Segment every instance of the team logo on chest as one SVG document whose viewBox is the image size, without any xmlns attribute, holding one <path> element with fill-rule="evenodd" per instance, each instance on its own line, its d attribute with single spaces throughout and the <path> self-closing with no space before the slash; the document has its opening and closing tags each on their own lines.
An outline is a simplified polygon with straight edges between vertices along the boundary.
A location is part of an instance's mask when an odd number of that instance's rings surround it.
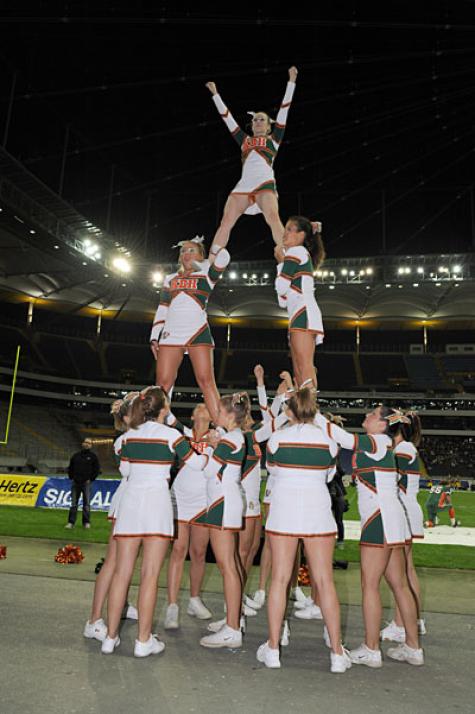
<svg viewBox="0 0 475 714">
<path fill-rule="evenodd" d="M 244 147 L 243 145 L 244 150 L 248 149 L 259 148 L 266 148 L 267 142 L 266 137 L 247 137 L 244 142 Z"/>
<path fill-rule="evenodd" d="M 171 290 L 197 290 L 198 284 L 198 278 L 190 278 L 178 277 L 172 279 L 171 284 Z"/>
</svg>

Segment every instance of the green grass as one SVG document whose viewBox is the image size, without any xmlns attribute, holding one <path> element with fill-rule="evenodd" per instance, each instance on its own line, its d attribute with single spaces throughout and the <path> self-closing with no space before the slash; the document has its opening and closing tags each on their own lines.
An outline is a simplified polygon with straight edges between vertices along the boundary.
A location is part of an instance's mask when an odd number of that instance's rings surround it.
<svg viewBox="0 0 475 714">
<path fill-rule="evenodd" d="M 428 545 L 415 543 L 413 546 L 413 556 L 416 567 L 456 569 L 464 569 L 475 570 L 475 548 L 469 546 L 447 545 Z M 358 541 L 346 541 L 344 549 L 335 551 L 335 560 L 347 560 L 350 562 L 360 562 L 360 551 Z"/>
</svg>

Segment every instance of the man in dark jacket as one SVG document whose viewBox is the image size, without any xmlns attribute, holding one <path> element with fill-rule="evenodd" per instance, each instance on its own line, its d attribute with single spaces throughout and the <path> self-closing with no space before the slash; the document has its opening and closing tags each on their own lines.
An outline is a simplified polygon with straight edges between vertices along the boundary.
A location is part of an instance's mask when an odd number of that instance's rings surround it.
<svg viewBox="0 0 475 714">
<path fill-rule="evenodd" d="M 91 451 L 92 445 L 92 441 L 86 438 L 83 442 L 81 450 L 72 456 L 70 462 L 68 469 L 68 475 L 72 482 L 71 495 L 71 507 L 69 511 L 68 522 L 65 527 L 70 529 L 74 527 L 76 521 L 79 499 L 82 493 L 83 501 L 83 514 L 82 519 L 84 528 L 90 528 L 90 486 L 92 481 L 95 480 L 100 472 L 100 465 L 97 456 Z"/>
</svg>

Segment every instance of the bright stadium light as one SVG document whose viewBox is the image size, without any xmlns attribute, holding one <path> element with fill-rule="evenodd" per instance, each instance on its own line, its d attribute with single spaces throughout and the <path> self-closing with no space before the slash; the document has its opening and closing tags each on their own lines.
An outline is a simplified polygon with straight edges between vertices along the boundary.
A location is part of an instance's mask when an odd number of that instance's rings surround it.
<svg viewBox="0 0 475 714">
<path fill-rule="evenodd" d="M 461 271 L 462 270 L 460 265 L 454 265 L 452 269 L 454 273 L 460 273 Z"/>
<path fill-rule="evenodd" d="M 342 268 L 341 271 L 341 275 L 346 276 L 348 274 L 348 270 L 346 268 Z"/>
<path fill-rule="evenodd" d="M 130 263 L 124 258 L 122 257 L 115 257 L 112 263 L 115 268 L 119 271 L 123 273 L 129 273 L 131 269 Z"/>
<path fill-rule="evenodd" d="M 355 271 L 354 270 L 350 270 L 349 273 L 349 274 L 352 278 L 355 274 Z"/>
<path fill-rule="evenodd" d="M 255 280 L 256 278 L 257 280 L 257 274 L 253 273 L 251 276 L 251 278 Z"/>
<path fill-rule="evenodd" d="M 409 274 L 411 273 L 411 269 L 410 267 L 406 267 L 404 272 L 406 273 L 404 274 Z"/>
<path fill-rule="evenodd" d="M 404 273 L 404 269 L 403 267 L 399 267 L 397 273 L 398 271 L 399 276 L 400 275 Z"/>
<path fill-rule="evenodd" d="M 359 275 L 362 276 L 365 274 L 365 270 L 363 269 L 362 268 L 359 272 Z"/>
<path fill-rule="evenodd" d="M 268 279 L 269 278 L 269 274 L 268 273 L 264 273 L 263 276 L 264 279 Z"/>
<path fill-rule="evenodd" d="M 163 274 L 159 271 L 152 273 L 152 279 L 154 283 L 160 283 L 163 279 Z"/>
<path fill-rule="evenodd" d="M 417 267 L 417 273 L 419 274 L 423 274 L 424 272 L 424 271 L 423 267 L 419 267 L 421 266 Z"/>
<path fill-rule="evenodd" d="M 332 290 L 336 289 L 335 288 L 335 286 L 333 285 L 329 285 L 329 289 Z"/>
<path fill-rule="evenodd" d="M 237 273 L 235 271 L 231 271 L 229 275 L 229 276 L 231 280 L 235 280 L 237 277 Z"/>
<path fill-rule="evenodd" d="M 243 279 L 247 279 L 248 278 L 248 274 L 247 273 L 243 273 Z"/>
<path fill-rule="evenodd" d="M 372 267 L 368 267 L 366 270 L 366 274 L 368 275 L 372 275 L 373 273 L 373 269 Z"/>
</svg>

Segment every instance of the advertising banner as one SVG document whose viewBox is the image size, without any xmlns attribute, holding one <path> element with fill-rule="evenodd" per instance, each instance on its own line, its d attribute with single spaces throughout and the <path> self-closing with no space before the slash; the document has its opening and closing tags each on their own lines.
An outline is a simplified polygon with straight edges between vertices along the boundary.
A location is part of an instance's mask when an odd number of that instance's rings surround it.
<svg viewBox="0 0 475 714">
<path fill-rule="evenodd" d="M 69 478 L 60 476 L 56 477 L 0 474 L 0 505 L 18 505 L 23 506 L 70 509 L 71 504 L 71 482 Z M 96 511 L 108 511 L 112 497 L 120 483 L 120 479 L 97 479 L 91 483 L 91 490 L 90 509 Z M 82 503 L 82 496 L 79 501 L 80 506 Z"/>
</svg>

